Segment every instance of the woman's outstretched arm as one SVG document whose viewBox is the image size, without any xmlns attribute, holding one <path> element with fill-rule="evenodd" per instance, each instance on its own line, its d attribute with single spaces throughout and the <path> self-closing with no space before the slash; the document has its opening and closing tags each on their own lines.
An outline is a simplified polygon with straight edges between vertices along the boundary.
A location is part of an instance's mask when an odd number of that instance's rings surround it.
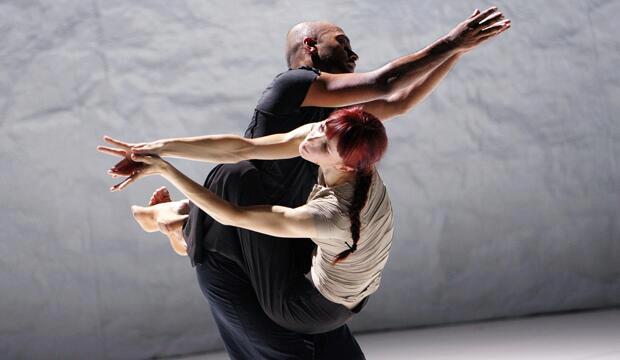
<svg viewBox="0 0 620 360">
<path fill-rule="evenodd" d="M 223 225 L 235 226 L 279 237 L 300 238 L 315 237 L 316 229 L 312 214 L 303 206 L 298 208 L 290 208 L 282 206 L 261 205 L 255 206 L 237 206 L 224 200 L 192 180 L 170 164 L 157 156 L 145 155 L 133 155 L 132 160 L 145 164 L 133 177 L 132 182 L 144 176 L 159 174 L 170 182 L 197 206 Z M 125 187 L 111 189 L 117 191 Z"/>
<path fill-rule="evenodd" d="M 127 162 L 131 153 L 142 155 L 148 154 L 163 157 L 169 157 L 216 163 L 235 163 L 242 160 L 255 159 L 271 160 L 276 159 L 284 159 L 299 156 L 299 145 L 310 131 L 314 124 L 310 123 L 299 127 L 287 133 L 277 134 L 251 139 L 235 135 L 212 135 L 192 137 L 164 139 L 146 143 L 135 144 L 127 143 L 105 136 L 104 140 L 118 148 L 100 146 L 96 148 L 101 152 L 126 158 Z"/>
<path fill-rule="evenodd" d="M 178 158 L 217 163 L 235 163 L 243 160 L 254 159 L 272 160 L 277 159 L 284 159 L 299 156 L 298 146 L 309 132 L 313 124 L 306 124 L 287 133 L 276 134 L 252 139 L 246 138 L 236 135 L 213 135 L 161 140 L 163 144 L 160 156 Z M 136 154 L 143 154 L 148 152 L 137 149 Z"/>
</svg>

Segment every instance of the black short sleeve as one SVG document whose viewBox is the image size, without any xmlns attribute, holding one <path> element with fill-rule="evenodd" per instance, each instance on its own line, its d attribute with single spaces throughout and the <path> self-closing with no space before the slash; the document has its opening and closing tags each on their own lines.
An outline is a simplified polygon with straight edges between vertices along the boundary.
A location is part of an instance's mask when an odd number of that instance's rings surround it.
<svg viewBox="0 0 620 360">
<path fill-rule="evenodd" d="M 320 74 L 320 70 L 310 67 L 303 67 L 296 69 L 291 69 L 278 75 L 270 85 L 264 92 L 257 106 L 257 110 L 271 114 L 278 115 L 284 115 L 293 113 L 298 111 L 304 99 L 311 84 L 316 78 Z"/>
</svg>

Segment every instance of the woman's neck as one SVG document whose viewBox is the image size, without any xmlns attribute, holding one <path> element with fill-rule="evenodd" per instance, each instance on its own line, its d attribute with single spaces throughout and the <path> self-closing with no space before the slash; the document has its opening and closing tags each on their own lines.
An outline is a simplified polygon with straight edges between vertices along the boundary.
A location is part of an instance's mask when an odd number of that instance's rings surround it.
<svg viewBox="0 0 620 360">
<path fill-rule="evenodd" d="M 355 177 L 355 171 L 343 171 L 338 169 L 334 167 L 321 167 L 321 172 L 322 170 L 324 180 L 326 185 L 332 187 L 340 185 L 344 183 L 353 181 Z"/>
</svg>

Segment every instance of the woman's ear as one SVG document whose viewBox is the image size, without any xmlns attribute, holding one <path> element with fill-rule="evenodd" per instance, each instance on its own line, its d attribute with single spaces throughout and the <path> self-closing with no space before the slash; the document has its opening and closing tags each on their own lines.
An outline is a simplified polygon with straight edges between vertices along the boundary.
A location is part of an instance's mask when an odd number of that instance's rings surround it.
<svg viewBox="0 0 620 360">
<path fill-rule="evenodd" d="M 345 172 L 354 172 L 357 170 L 353 167 L 342 164 L 339 164 L 335 166 L 338 170 Z"/>
</svg>

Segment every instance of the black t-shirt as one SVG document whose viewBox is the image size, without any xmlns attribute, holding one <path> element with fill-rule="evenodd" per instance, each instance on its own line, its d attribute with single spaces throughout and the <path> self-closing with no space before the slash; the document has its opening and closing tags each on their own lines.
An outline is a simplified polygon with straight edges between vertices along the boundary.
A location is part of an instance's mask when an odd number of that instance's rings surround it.
<svg viewBox="0 0 620 360">
<path fill-rule="evenodd" d="M 240 205 L 269 204 L 297 207 L 305 203 L 310 192 L 317 179 L 318 166 L 299 157 L 290 159 L 278 160 L 253 160 L 236 164 L 225 164 L 216 166 L 207 177 L 204 186 L 230 202 Z M 320 73 L 319 70 L 309 67 L 302 68 L 286 71 L 276 76 L 272 83 L 265 89 L 256 107 L 251 121 L 245 133 L 245 137 L 254 138 L 279 133 L 285 133 L 305 124 L 325 120 L 333 110 L 332 108 L 308 107 L 300 107 L 311 84 Z M 188 254 L 193 266 L 201 263 L 205 251 L 215 251 L 240 264 L 242 260 L 236 228 L 219 224 L 197 207 L 190 203 L 190 216 L 184 228 L 184 236 L 188 244 Z M 309 265 L 313 244 L 309 241 L 297 241 L 294 255 L 299 258 L 304 272 Z"/>
</svg>

